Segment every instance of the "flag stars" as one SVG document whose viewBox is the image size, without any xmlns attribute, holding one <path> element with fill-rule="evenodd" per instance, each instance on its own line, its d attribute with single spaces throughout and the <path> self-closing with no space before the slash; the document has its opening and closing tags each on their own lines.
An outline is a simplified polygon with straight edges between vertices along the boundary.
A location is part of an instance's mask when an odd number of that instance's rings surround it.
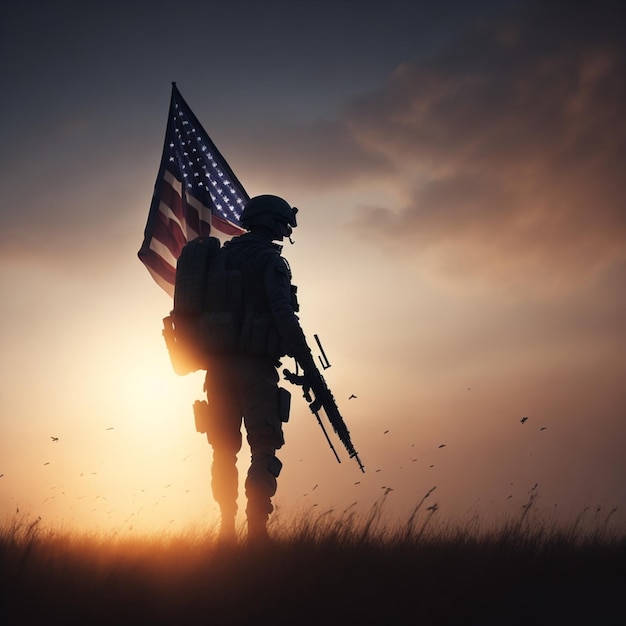
<svg viewBox="0 0 626 626">
<path fill-rule="evenodd" d="M 236 226 L 240 224 L 241 211 L 247 199 L 246 191 L 235 181 L 230 179 L 228 166 L 219 154 L 213 154 L 211 150 L 212 144 L 201 125 L 194 121 L 193 115 L 184 102 L 176 101 L 176 92 L 174 92 L 174 100 L 169 118 L 170 122 L 164 144 L 169 173 L 181 183 L 179 190 L 198 202 L 189 205 L 189 210 L 195 210 L 201 222 L 210 222 L 211 212 Z M 187 221 L 184 215 L 181 220 Z M 187 224 L 181 224 L 185 229 Z"/>
</svg>

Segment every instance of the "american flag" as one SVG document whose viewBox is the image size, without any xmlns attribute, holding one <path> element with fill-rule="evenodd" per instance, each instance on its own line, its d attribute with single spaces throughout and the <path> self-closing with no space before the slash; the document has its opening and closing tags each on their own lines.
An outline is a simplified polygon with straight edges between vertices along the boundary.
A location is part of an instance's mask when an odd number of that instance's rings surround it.
<svg viewBox="0 0 626 626">
<path fill-rule="evenodd" d="M 249 196 L 183 98 L 173 82 L 165 139 L 159 172 L 156 180 L 143 240 L 138 256 L 159 286 L 172 296 L 174 291 L 176 262 L 185 243 L 199 236 L 213 235 L 225 239 L 244 232 L 240 224 L 241 213 Z"/>
</svg>

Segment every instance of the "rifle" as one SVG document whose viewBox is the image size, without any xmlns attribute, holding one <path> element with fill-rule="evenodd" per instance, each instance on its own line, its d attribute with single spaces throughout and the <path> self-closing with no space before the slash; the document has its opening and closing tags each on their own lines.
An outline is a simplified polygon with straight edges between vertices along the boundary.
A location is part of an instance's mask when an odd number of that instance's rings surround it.
<svg viewBox="0 0 626 626">
<path fill-rule="evenodd" d="M 298 375 L 298 363 L 296 360 L 296 373 L 292 372 L 287 369 L 283 369 L 284 378 L 293 384 L 301 386 L 303 390 L 303 395 L 323 432 L 328 443 L 338 462 L 342 463 L 331 441 L 320 416 L 320 409 L 324 410 L 325 414 L 348 453 L 350 458 L 355 458 L 361 470 L 364 474 L 364 467 L 351 441 L 348 429 L 340 413 L 334 398 L 323 377 L 316 367 L 313 372 L 304 371 L 302 375 Z M 318 357 L 324 370 L 331 366 L 317 335 L 313 335 L 323 356 Z M 312 391 L 314 397 L 310 396 Z"/>
</svg>

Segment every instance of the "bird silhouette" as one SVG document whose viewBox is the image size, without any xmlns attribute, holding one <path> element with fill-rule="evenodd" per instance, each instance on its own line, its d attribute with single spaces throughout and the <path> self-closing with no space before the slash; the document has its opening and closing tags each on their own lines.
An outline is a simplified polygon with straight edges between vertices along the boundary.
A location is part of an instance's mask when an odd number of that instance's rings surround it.
<svg viewBox="0 0 626 626">
<path fill-rule="evenodd" d="M 387 434 L 389 431 L 390 430 L 385 430 L 383 434 Z"/>
<path fill-rule="evenodd" d="M 527 421 L 528 417 L 526 416 L 525 416 L 521 418 L 520 422 L 523 424 Z"/>
<path fill-rule="evenodd" d="M 446 444 L 442 444 L 437 447 L 442 448 L 446 447 Z"/>
<path fill-rule="evenodd" d="M 50 437 L 53 442 L 58 442 L 59 440 L 59 438 L 54 436 L 52 436 Z"/>
<path fill-rule="evenodd" d="M 547 427 L 543 426 L 545 427 L 541 427 L 540 430 L 541 431 L 543 431 L 547 429 Z"/>
<path fill-rule="evenodd" d="M 351 394 L 348 399 L 355 399 L 358 397 L 356 396 L 357 395 Z"/>
</svg>

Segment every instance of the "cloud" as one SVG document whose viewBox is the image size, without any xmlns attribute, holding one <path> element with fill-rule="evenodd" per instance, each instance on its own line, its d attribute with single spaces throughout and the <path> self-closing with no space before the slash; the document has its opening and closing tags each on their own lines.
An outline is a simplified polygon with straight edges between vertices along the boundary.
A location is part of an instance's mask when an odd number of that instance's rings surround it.
<svg viewBox="0 0 626 626">
<path fill-rule="evenodd" d="M 353 102 L 346 110 L 345 120 L 358 142 L 373 152 L 384 154 L 404 175 L 395 182 L 405 195 L 403 207 L 369 206 L 360 208 L 353 225 L 357 232 L 403 254 L 430 261 L 430 267 L 455 277 L 479 276 L 498 280 L 557 282 L 573 275 L 587 276 L 625 258 L 626 212 L 626 185 L 621 172 L 626 155 L 626 58 L 616 5 L 607 3 L 581 8 L 577 3 L 537 2 L 524 7 L 495 22 L 478 24 L 457 43 L 424 62 L 400 65 L 382 88 Z"/>
<path fill-rule="evenodd" d="M 290 124 L 278 123 L 263 126 L 252 135 L 249 133 L 245 140 L 246 148 L 240 150 L 244 155 L 242 167 L 250 171 L 250 177 L 254 179 L 280 181 L 297 189 L 307 188 L 312 189 L 349 187 L 374 177 L 380 179 L 393 174 L 396 166 L 382 153 L 363 146 L 360 141 L 341 120 L 318 118 L 308 123 Z M 246 152 L 250 157 L 249 163 L 244 162 Z"/>
</svg>

